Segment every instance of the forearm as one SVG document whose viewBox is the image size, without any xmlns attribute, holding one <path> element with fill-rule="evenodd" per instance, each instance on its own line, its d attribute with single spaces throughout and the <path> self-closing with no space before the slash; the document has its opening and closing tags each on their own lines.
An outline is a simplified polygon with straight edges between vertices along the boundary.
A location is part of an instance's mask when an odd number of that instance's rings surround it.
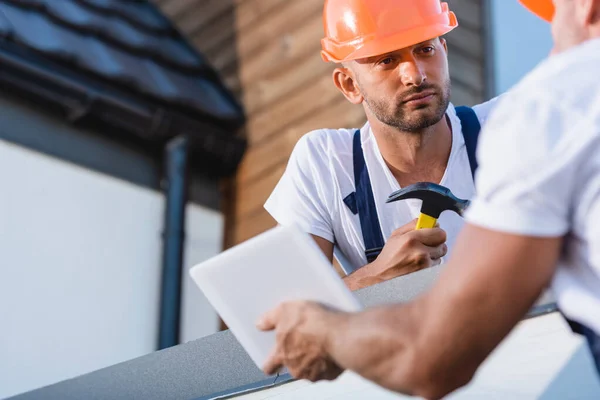
<svg viewBox="0 0 600 400">
<path fill-rule="evenodd" d="M 367 286 L 362 285 L 355 275 L 356 274 L 352 274 L 347 276 L 343 277 L 343 280 L 348 289 L 352 290 L 350 291 L 355 291 Z"/>
<path fill-rule="evenodd" d="M 378 266 L 373 262 L 362 267 L 350 275 L 343 277 L 343 281 L 350 290 L 355 291 L 381 282 L 383 280 L 371 275 L 375 275 L 370 271 Z M 332 242 L 318 236 L 312 235 L 313 238 L 321 250 L 332 264 L 333 262 L 334 246 Z"/>
<path fill-rule="evenodd" d="M 343 368 L 351 370 L 382 386 L 395 391 L 407 394 L 414 395 L 419 393 L 419 387 L 423 385 L 416 369 L 415 357 L 421 344 L 418 333 L 419 325 L 420 303 L 414 303 L 409 305 L 396 305 L 376 308 L 357 314 L 338 314 L 329 323 L 329 334 L 327 342 L 328 352 L 335 362 Z"/>
<path fill-rule="evenodd" d="M 422 361 L 441 378 L 448 371 L 460 370 L 468 373 L 469 377 L 453 376 L 459 380 L 468 379 L 491 352 L 523 317 L 550 282 L 555 268 L 561 246 L 561 238 L 536 238 L 500 233 L 468 225 L 461 234 L 454 250 L 454 254 L 434 286 L 422 300 L 426 318 L 422 318 L 420 326 L 422 339 L 431 344 Z"/>
<path fill-rule="evenodd" d="M 468 383 L 481 363 L 527 311 L 551 278 L 560 247 L 560 239 L 527 238 L 496 233 L 468 226 L 463 232 L 455 248 L 453 257 L 446 267 L 435 286 L 425 295 L 409 305 L 385 307 L 353 315 L 343 315 L 332 328 L 329 344 L 332 358 L 342 367 L 353 370 L 365 377 L 389 389 L 426 398 L 439 398 Z M 479 243 L 476 248 L 470 243 Z"/>
<path fill-rule="evenodd" d="M 358 314 L 339 314 L 327 324 L 328 337 L 327 351 L 333 360 L 343 369 L 351 370 L 385 388 L 403 394 L 431 399 L 437 399 L 468 383 L 480 364 L 509 331 L 520 317 L 515 316 L 508 322 L 503 318 L 501 323 L 494 323 L 495 315 L 490 315 L 497 307 L 485 300 L 486 295 L 483 290 L 477 299 L 488 318 L 479 318 L 480 313 L 459 313 L 455 311 L 473 309 L 473 301 L 466 298 L 446 301 L 447 307 L 441 306 L 433 296 L 426 296 L 410 304 L 389 306 L 372 309 Z M 521 315 L 525 312 L 518 311 L 513 315 Z M 488 325 L 487 328 L 479 329 L 481 325 Z"/>
<path fill-rule="evenodd" d="M 362 267 L 351 274 L 343 278 L 344 282 L 349 289 L 353 291 L 357 290 L 374 285 L 383 281 L 384 280 L 375 275 L 377 274 L 372 273 L 371 270 L 377 268 L 375 262 L 373 262 Z"/>
</svg>

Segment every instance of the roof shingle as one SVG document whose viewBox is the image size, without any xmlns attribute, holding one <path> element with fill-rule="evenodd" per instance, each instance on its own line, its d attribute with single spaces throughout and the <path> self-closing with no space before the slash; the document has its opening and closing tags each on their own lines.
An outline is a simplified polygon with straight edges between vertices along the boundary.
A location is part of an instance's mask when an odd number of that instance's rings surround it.
<svg viewBox="0 0 600 400">
<path fill-rule="evenodd" d="M 0 37 L 39 53 L 54 60 L 69 64 L 76 68 L 126 87 L 157 100 L 186 108 L 225 122 L 241 120 L 241 109 L 224 87 L 202 57 L 181 38 L 166 19 L 148 1 L 132 0 L 128 1 L 106 0 L 0 0 Z"/>
<path fill-rule="evenodd" d="M 244 152 L 246 142 L 234 133 L 244 122 L 243 110 L 202 55 L 196 52 L 157 8 L 146 0 L 0 0 L 0 84 L 56 105 L 61 105 L 69 120 L 74 121 L 88 117 L 93 117 L 116 128 L 151 141 L 163 141 L 180 134 L 189 135 L 195 151 L 199 150 L 203 156 L 194 158 L 207 163 L 209 169 L 225 176 L 234 172 Z"/>
</svg>

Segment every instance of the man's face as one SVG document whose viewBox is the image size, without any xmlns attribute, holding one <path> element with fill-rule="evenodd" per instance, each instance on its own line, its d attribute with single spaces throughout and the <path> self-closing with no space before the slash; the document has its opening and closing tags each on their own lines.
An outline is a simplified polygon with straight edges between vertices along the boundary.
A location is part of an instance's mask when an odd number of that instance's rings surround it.
<svg viewBox="0 0 600 400">
<path fill-rule="evenodd" d="M 378 120 L 385 124 L 407 132 L 418 132 L 439 122 L 444 116 L 448 106 L 451 92 L 447 58 L 446 44 L 444 40 L 436 38 L 411 47 L 371 58 L 359 60 L 352 66 L 355 73 L 356 83 L 367 107 Z"/>
<path fill-rule="evenodd" d="M 555 8 L 555 15 L 552 22 L 552 32 L 555 45 L 554 52 L 562 52 L 589 39 L 586 17 L 586 10 L 596 0 L 554 0 Z"/>
</svg>

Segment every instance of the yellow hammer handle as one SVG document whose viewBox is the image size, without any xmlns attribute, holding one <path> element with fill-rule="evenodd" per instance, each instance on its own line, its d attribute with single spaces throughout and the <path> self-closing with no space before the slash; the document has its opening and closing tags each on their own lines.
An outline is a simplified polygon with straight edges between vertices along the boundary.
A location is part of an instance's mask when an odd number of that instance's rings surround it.
<svg viewBox="0 0 600 400">
<path fill-rule="evenodd" d="M 426 214 L 421 213 L 419 217 L 417 222 L 416 229 L 429 229 L 434 228 L 435 225 L 437 221 L 437 219 L 430 216 Z"/>
</svg>

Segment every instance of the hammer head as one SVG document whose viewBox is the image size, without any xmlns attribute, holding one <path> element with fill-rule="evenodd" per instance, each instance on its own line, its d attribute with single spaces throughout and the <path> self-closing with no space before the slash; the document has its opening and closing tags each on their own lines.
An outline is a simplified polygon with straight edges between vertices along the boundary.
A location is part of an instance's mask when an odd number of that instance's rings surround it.
<svg viewBox="0 0 600 400">
<path fill-rule="evenodd" d="M 462 216 L 465 210 L 469 207 L 470 201 L 457 198 L 448 188 L 437 184 L 425 182 L 421 182 L 409 186 L 393 193 L 388 198 L 387 203 L 408 199 L 419 199 L 423 201 L 421 209 L 421 213 L 425 214 L 437 219 L 443 211 L 449 210 L 453 211 Z"/>
</svg>

